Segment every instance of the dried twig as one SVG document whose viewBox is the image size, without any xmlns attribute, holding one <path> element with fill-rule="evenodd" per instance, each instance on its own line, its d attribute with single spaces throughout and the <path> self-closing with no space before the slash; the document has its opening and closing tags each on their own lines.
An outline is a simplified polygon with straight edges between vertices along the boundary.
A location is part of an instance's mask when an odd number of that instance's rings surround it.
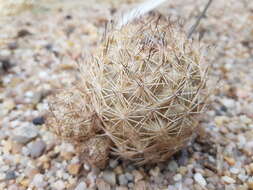
<svg viewBox="0 0 253 190">
<path fill-rule="evenodd" d="M 204 18 L 208 9 L 213 1 L 214 0 L 209 0 L 206 5 L 203 11 L 202 12 L 199 16 L 195 23 L 191 28 L 189 32 L 187 37 L 190 38 L 191 38 L 192 35 L 195 31 L 199 24 L 201 20 L 202 19 Z"/>
</svg>

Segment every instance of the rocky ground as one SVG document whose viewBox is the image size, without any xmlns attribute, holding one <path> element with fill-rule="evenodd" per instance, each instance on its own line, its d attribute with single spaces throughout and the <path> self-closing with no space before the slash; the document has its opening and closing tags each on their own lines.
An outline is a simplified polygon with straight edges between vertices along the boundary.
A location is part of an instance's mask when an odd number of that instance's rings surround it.
<svg viewBox="0 0 253 190">
<path fill-rule="evenodd" d="M 151 189 L 158 190 L 241 190 L 253 189 L 253 21 L 253 0 L 240 0 L 214 1 L 208 12 L 207 17 L 203 19 L 197 33 L 203 42 L 209 47 L 210 51 L 208 55 L 212 66 L 211 75 L 219 78 L 218 88 L 208 111 L 203 115 L 201 125 L 206 132 L 195 140 L 190 146 L 176 155 L 165 163 L 150 166 L 137 167 L 128 162 L 112 158 L 107 168 L 102 170 L 92 167 L 80 160 L 73 146 L 66 142 L 62 142 L 46 129 L 44 122 L 47 108 L 47 96 L 56 89 L 71 85 L 75 81 L 76 73 L 75 58 L 83 51 L 93 51 L 99 41 L 106 19 L 111 18 L 121 9 L 127 7 L 127 1 L 110 1 L 106 0 L 76 1 L 72 2 L 66 0 L 61 3 L 50 3 L 15 17 L 1 18 L 0 35 L 0 189 L 17 190 L 31 189 L 46 190 L 83 190 L 90 189 L 107 190 L 111 189 L 124 190 L 130 189 L 141 190 Z M 164 14 L 175 18 L 179 17 L 186 23 L 185 28 L 191 25 L 205 4 L 206 0 L 170 1 L 158 10 Z"/>
</svg>

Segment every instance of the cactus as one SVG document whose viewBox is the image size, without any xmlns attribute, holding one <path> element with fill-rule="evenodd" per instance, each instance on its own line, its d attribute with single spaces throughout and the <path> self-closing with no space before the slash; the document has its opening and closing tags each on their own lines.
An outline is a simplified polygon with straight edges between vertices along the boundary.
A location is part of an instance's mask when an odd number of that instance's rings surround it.
<svg viewBox="0 0 253 190">
<path fill-rule="evenodd" d="M 57 124 L 51 124 L 51 128 L 61 136 L 68 137 L 83 145 L 95 138 L 106 138 L 110 143 L 104 143 L 106 147 L 110 144 L 110 149 L 104 148 L 110 154 L 116 155 L 124 159 L 130 160 L 137 164 L 155 163 L 164 161 L 187 144 L 198 130 L 198 123 L 196 118 L 202 110 L 206 102 L 207 95 L 206 91 L 207 65 L 198 44 L 187 39 L 186 35 L 178 25 L 165 18 L 158 17 L 148 16 L 128 24 L 120 29 L 108 31 L 104 41 L 98 49 L 95 55 L 91 56 L 79 63 L 81 80 L 75 90 L 66 90 L 55 96 L 51 102 L 53 117 L 50 118 Z"/>
</svg>

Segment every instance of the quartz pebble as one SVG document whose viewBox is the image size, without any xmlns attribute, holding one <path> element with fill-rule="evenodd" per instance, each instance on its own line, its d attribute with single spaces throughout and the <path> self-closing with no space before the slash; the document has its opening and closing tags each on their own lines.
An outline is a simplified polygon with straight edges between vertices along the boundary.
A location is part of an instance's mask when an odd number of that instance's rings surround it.
<svg viewBox="0 0 253 190">
<path fill-rule="evenodd" d="M 116 176 L 114 172 L 106 171 L 104 173 L 103 171 L 102 177 L 105 181 L 106 182 L 112 185 L 115 185 L 116 183 Z"/>
<path fill-rule="evenodd" d="M 206 181 L 202 175 L 203 174 L 197 173 L 195 174 L 194 175 L 194 180 L 199 184 L 204 187 L 205 186 L 207 185 Z"/>
<path fill-rule="evenodd" d="M 17 142 L 20 143 L 24 144 L 30 141 L 36 137 L 37 137 L 39 131 L 38 130 L 35 126 L 29 125 L 27 126 L 21 126 L 17 128 L 13 131 L 13 134 L 12 139 Z"/>
<path fill-rule="evenodd" d="M 234 182 L 236 181 L 232 178 L 228 176 L 223 176 L 222 179 L 225 183 L 230 184 L 236 183 Z"/>
<path fill-rule="evenodd" d="M 76 186 L 75 190 L 88 190 L 87 187 L 86 183 L 85 182 L 81 182 Z"/>
<path fill-rule="evenodd" d="M 29 149 L 30 155 L 32 158 L 36 158 L 42 155 L 45 149 L 46 149 L 46 145 L 44 141 L 40 140 L 39 141 L 33 142 L 30 148 Z"/>
</svg>

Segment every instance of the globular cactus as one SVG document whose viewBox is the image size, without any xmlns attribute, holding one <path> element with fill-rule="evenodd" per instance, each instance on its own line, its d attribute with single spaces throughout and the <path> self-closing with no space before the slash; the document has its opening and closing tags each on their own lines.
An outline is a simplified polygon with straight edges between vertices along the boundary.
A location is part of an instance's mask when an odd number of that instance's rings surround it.
<svg viewBox="0 0 253 190">
<path fill-rule="evenodd" d="M 170 156 L 186 145 L 198 130 L 196 117 L 201 111 L 206 101 L 206 64 L 198 44 L 188 40 L 184 32 L 175 23 L 171 23 L 168 19 L 149 16 L 136 21 L 121 28 L 107 33 L 104 43 L 98 48 L 97 53 L 80 63 L 80 75 L 82 79 L 75 90 L 70 90 L 73 96 L 65 98 L 64 94 L 59 94 L 57 100 L 62 99 L 65 104 L 52 104 L 57 123 L 51 127 L 61 131 L 60 135 L 77 137 L 79 142 L 94 138 L 106 138 L 110 143 L 104 143 L 106 147 L 110 144 L 110 154 L 114 154 L 124 159 L 132 160 L 136 164 L 156 163 L 167 160 Z"/>
</svg>

